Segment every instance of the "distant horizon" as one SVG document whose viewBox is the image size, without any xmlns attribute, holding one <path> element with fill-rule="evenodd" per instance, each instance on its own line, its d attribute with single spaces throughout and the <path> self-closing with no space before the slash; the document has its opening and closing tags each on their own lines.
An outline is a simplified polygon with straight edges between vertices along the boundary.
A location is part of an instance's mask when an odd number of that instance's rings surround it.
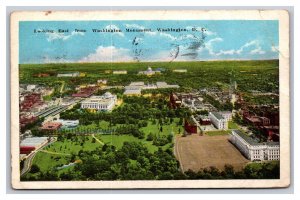
<svg viewBox="0 0 300 200">
<path fill-rule="evenodd" d="M 279 59 L 259 59 L 255 60 L 243 59 L 236 60 L 238 59 L 228 59 L 226 60 L 200 60 L 182 61 L 171 61 L 173 62 L 167 61 L 143 61 L 137 62 L 131 61 L 127 61 L 109 62 L 73 62 L 49 63 L 19 63 L 19 65 L 34 65 L 59 64 L 94 64 L 101 63 L 106 64 L 104 63 L 110 64 L 127 63 L 164 63 L 173 63 L 195 62 L 217 62 L 221 61 L 225 62 L 230 61 L 277 61 L 275 60 L 279 61 Z"/>
</svg>

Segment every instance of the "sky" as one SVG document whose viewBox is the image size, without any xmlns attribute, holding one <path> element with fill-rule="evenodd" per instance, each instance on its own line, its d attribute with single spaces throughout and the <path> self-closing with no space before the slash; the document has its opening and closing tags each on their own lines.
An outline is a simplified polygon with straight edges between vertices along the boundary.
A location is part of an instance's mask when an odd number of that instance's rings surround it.
<svg viewBox="0 0 300 200">
<path fill-rule="evenodd" d="M 153 20 L 149 21 L 145 20 L 140 21 L 134 20 L 125 20 L 121 21 L 23 21 L 19 23 L 19 64 L 32 63 L 61 63 L 70 62 L 74 63 L 78 62 L 82 63 L 89 62 L 121 62 L 182 61 L 223 60 L 253 60 L 278 59 L 279 54 L 278 49 L 279 44 L 278 21 L 272 20 L 164 20 Z M 94 29 L 109 31 L 117 30 L 121 32 L 93 32 Z M 127 32 L 126 29 L 135 30 L 149 30 L 144 32 Z M 67 30 L 69 32 L 59 32 L 58 29 Z M 159 27 L 161 29 L 170 29 L 165 31 L 158 31 Z M 85 30 L 85 32 L 75 31 L 77 30 Z"/>
</svg>

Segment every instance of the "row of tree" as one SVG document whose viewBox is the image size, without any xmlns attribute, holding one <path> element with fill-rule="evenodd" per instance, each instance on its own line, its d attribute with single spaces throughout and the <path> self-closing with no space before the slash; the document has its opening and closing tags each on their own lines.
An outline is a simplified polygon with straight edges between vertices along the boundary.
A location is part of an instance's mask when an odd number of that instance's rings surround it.
<svg viewBox="0 0 300 200">
<path fill-rule="evenodd" d="M 179 163 L 175 158 L 171 148 L 164 150 L 160 147 L 155 153 L 150 153 L 148 149 L 141 143 L 137 142 L 124 142 L 122 148 L 118 150 L 113 146 L 107 145 L 90 152 L 88 151 L 79 151 L 78 156 L 82 162 L 78 163 L 74 168 L 70 169 L 66 172 L 60 173 L 56 168 L 46 172 L 41 172 L 36 166 L 32 169 L 30 174 L 28 174 L 21 179 L 25 181 L 33 180 L 46 181 L 63 180 L 61 181 L 82 180 L 86 181 L 89 180 L 173 180 L 196 179 L 277 179 L 280 177 L 279 162 L 277 161 L 262 163 L 253 163 L 248 165 L 240 171 L 235 171 L 231 165 L 225 165 L 224 170 L 220 170 L 215 167 L 206 168 L 197 172 L 189 170 L 183 173 L 179 170 Z"/>
</svg>

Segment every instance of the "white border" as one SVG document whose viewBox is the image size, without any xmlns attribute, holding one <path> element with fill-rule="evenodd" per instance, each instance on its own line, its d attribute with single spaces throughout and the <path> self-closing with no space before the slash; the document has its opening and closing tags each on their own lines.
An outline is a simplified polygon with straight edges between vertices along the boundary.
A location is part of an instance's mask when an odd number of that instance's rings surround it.
<svg viewBox="0 0 300 200">
<path fill-rule="evenodd" d="M 99 188 L 103 189 L 132 188 L 259 188 L 288 187 L 290 183 L 290 137 L 289 82 L 289 17 L 287 12 L 282 10 L 263 11 L 253 10 L 220 10 L 198 11 L 193 10 L 183 11 L 167 11 L 162 11 L 93 11 L 89 12 L 85 11 L 61 12 L 56 11 L 52 12 L 16 12 L 12 14 L 11 19 L 11 116 L 11 126 L 12 138 L 11 142 L 12 164 L 12 184 L 14 188 L 19 189 L 49 189 L 47 188 L 58 189 L 68 188 L 70 189 L 83 188 L 88 189 Z M 65 20 L 138 20 L 191 20 L 195 19 L 202 20 L 220 19 L 249 20 L 279 20 L 279 28 L 280 74 L 280 122 L 281 144 L 280 149 L 281 153 L 280 172 L 282 177 L 278 180 L 195 180 L 173 181 L 94 181 L 90 182 L 84 181 L 74 182 L 76 181 L 66 182 L 59 181 L 53 182 L 20 182 L 19 177 L 19 161 L 18 156 L 19 150 L 19 144 L 18 99 L 18 21 L 39 20 L 37 21 Z"/>
</svg>

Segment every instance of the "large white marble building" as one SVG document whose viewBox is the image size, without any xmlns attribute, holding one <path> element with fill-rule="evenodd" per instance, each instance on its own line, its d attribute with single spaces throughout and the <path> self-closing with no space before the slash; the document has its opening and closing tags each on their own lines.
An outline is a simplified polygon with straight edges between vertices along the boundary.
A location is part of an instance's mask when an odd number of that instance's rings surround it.
<svg viewBox="0 0 300 200">
<path fill-rule="evenodd" d="M 217 129 L 222 130 L 227 130 L 228 128 L 228 121 L 220 114 L 216 112 L 210 112 L 209 115 L 209 117 L 212 123 Z"/>
<path fill-rule="evenodd" d="M 253 161 L 276 160 L 280 160 L 280 147 L 278 142 L 271 142 L 259 143 L 254 140 L 238 130 L 233 130 L 231 134 L 229 139 L 241 152 L 246 157 L 250 160 Z"/>
<path fill-rule="evenodd" d="M 100 96 L 93 96 L 81 102 L 81 108 L 86 109 L 91 109 L 107 111 L 111 111 L 114 107 L 117 101 L 117 96 L 112 94 L 108 92 L 107 91 L 104 95 Z"/>
</svg>

